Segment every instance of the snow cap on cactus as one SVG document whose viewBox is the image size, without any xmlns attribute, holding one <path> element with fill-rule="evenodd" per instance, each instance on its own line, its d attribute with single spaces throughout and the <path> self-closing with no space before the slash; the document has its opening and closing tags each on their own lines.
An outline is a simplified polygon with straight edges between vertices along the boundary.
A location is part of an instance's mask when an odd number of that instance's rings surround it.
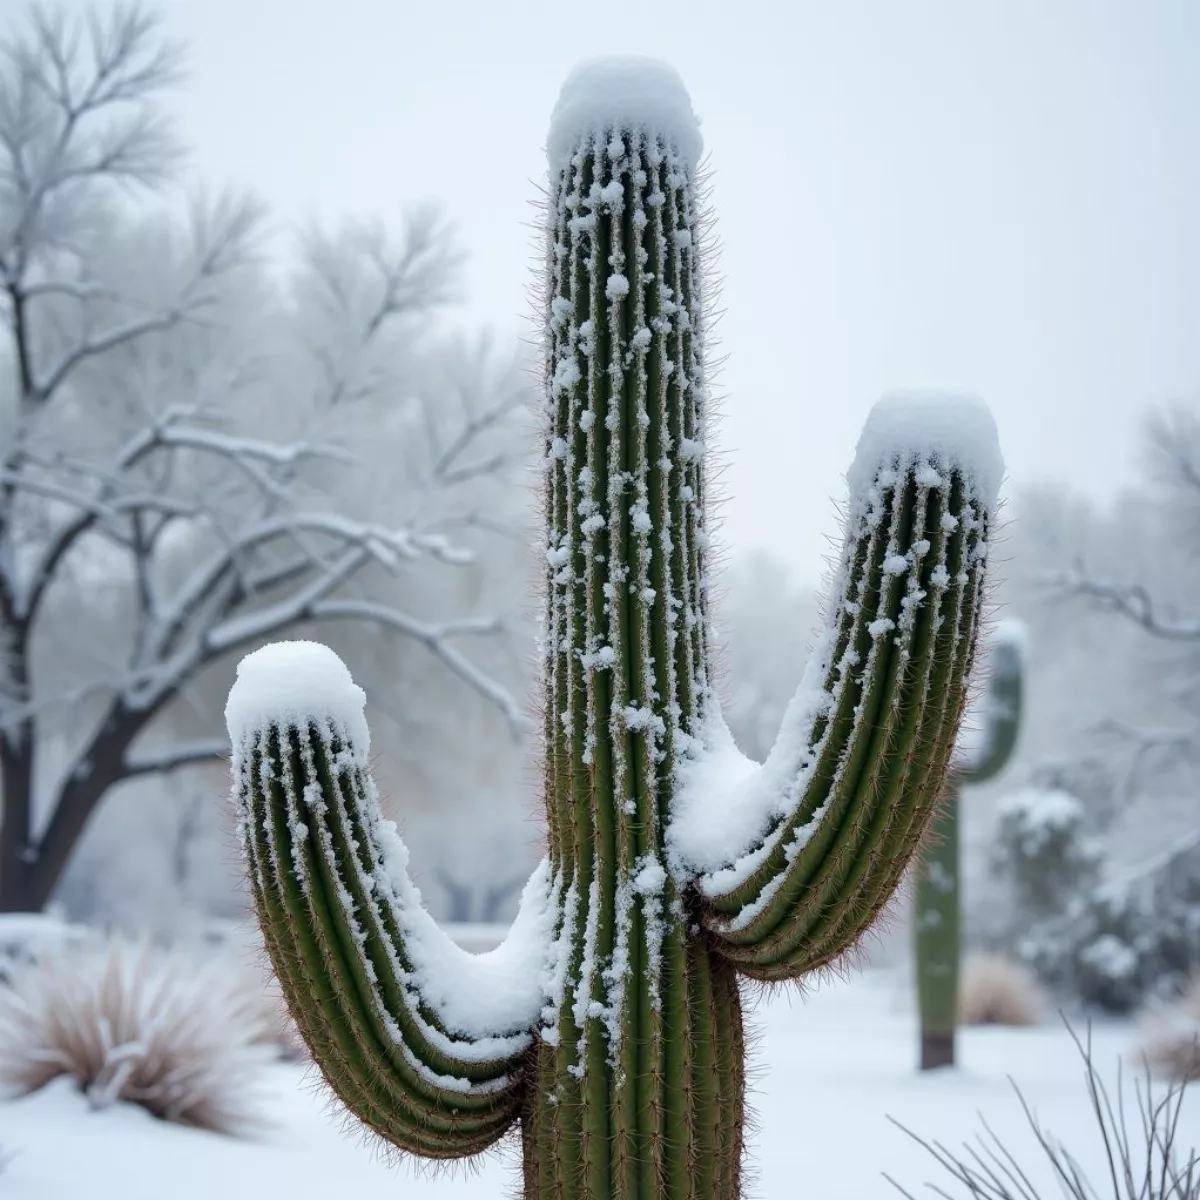
<svg viewBox="0 0 1200 1200">
<path fill-rule="evenodd" d="M 990 506 L 996 501 L 1004 470 L 996 426 L 990 410 L 982 400 L 971 394 L 930 390 L 888 392 L 872 407 L 859 439 L 856 454 L 847 476 L 852 507 L 866 499 L 881 470 L 927 462 L 935 469 L 959 470 L 980 501 Z"/>
<path fill-rule="evenodd" d="M 356 685 L 343 661 L 326 645 L 310 641 L 287 641 L 269 644 L 243 658 L 237 669 L 237 678 L 229 694 L 225 714 L 230 740 L 235 750 L 271 727 L 306 726 L 311 722 L 329 723 L 343 732 L 352 748 L 364 762 L 369 754 L 369 732 L 364 713 L 365 693 Z"/>
<path fill-rule="evenodd" d="M 993 647 L 1005 647 L 1017 656 L 1022 657 L 1026 654 L 1028 646 L 1028 631 L 1024 622 L 1018 618 L 1009 616 L 998 622 L 988 638 Z"/>
<path fill-rule="evenodd" d="M 703 150 L 703 141 L 687 90 L 679 74 L 668 64 L 652 58 L 636 56 L 611 56 L 584 61 L 574 68 L 564 84 L 554 110 L 547 142 L 547 156 L 552 175 L 562 170 L 585 138 L 595 134 L 646 132 L 655 135 L 674 148 L 690 170 L 694 170 Z"/>
</svg>

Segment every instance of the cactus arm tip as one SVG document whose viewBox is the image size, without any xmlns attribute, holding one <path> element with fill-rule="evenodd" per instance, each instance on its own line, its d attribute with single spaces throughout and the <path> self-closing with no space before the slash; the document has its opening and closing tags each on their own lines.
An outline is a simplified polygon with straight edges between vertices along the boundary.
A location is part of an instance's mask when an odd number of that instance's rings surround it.
<svg viewBox="0 0 1200 1200">
<path fill-rule="evenodd" d="M 1027 657 L 1029 634 L 1025 622 L 1015 616 L 1007 616 L 997 623 L 989 638 L 990 643 L 995 649 L 1006 648 L 1014 658 L 1022 660 Z"/>
<path fill-rule="evenodd" d="M 996 777 L 1009 765 L 1015 752 L 1020 733 L 1024 687 L 1024 662 L 1027 654 L 1025 629 L 1021 623 L 1011 618 L 1000 623 L 990 634 L 986 685 L 978 729 L 972 743 L 956 759 L 951 770 L 964 782 L 974 784 L 985 783 Z"/>
<path fill-rule="evenodd" d="M 971 393 L 923 389 L 889 391 L 873 404 L 862 429 L 852 464 L 847 474 L 852 506 L 868 501 L 882 467 L 901 461 L 937 464 L 961 473 L 975 496 L 991 511 L 995 506 L 1004 473 L 1004 466 L 995 419 L 985 401 Z"/>
<path fill-rule="evenodd" d="M 325 1077 L 352 1111 L 396 1146 L 431 1157 L 458 1157 L 486 1149 L 520 1117 L 527 1056 L 544 1002 L 545 977 L 556 934 L 557 883 L 547 862 L 534 871 L 510 935 L 498 950 L 476 957 L 459 948 L 427 913 L 407 871 L 408 853 L 394 825 L 383 817 L 366 763 L 365 697 L 339 659 L 323 645 L 301 642 L 270 645 L 243 660 L 225 713 L 234 750 L 234 790 L 255 901 L 270 956 L 288 1003 Z"/>
<path fill-rule="evenodd" d="M 251 742 L 268 728 L 291 725 L 307 725 L 312 721 L 328 721 L 341 730 L 346 741 L 365 763 L 370 751 L 370 737 L 365 715 L 366 694 L 355 684 L 348 668 L 328 646 L 310 640 L 272 642 L 245 656 L 238 665 L 235 682 L 228 696 L 225 715 L 231 745 L 236 749 Z"/>
<path fill-rule="evenodd" d="M 980 616 L 987 532 L 1003 467 L 990 414 L 981 402 L 928 393 L 890 395 L 877 405 L 867 423 L 850 476 L 850 522 L 831 616 L 771 753 L 763 767 L 739 766 L 724 745 L 718 720 L 707 721 L 705 745 L 681 771 L 669 841 L 678 848 L 701 844 L 693 825 L 705 823 L 718 764 L 734 785 L 720 800 L 742 815 L 747 840 L 726 842 L 723 865 L 675 856 L 710 907 L 706 921 L 726 955 L 747 974 L 764 979 L 791 978 L 828 962 L 858 941 L 894 890 L 941 793 L 962 711 Z"/>
</svg>

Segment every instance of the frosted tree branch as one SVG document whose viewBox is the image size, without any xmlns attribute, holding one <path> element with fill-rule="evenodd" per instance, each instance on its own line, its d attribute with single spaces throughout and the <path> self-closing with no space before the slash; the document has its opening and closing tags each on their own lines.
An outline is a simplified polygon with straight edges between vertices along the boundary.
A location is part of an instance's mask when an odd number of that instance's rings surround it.
<svg viewBox="0 0 1200 1200">
<path fill-rule="evenodd" d="M 246 260 L 259 217 L 258 206 L 249 200 L 225 199 L 211 212 L 197 206 L 195 211 L 191 270 L 170 303 L 160 311 L 137 316 L 84 336 L 42 371 L 30 367 L 21 402 L 27 408 L 46 403 L 81 364 L 155 333 L 162 333 L 191 317 L 212 300 L 209 286 Z M 19 279 L 9 279 L 8 290 L 14 311 L 27 305 L 29 298 Z M 69 293 L 74 289 L 70 282 L 54 281 L 52 285 L 40 284 L 43 294 L 48 286 Z"/>
<path fill-rule="evenodd" d="M 1121 793 L 1132 797 L 1144 774 L 1155 767 L 1183 764 L 1194 758 L 1197 738 L 1195 729 L 1144 729 L 1115 718 L 1111 718 L 1096 723 L 1092 730 L 1096 736 L 1111 739 L 1129 751 L 1128 760 L 1117 772 L 1117 785 Z"/>
<path fill-rule="evenodd" d="M 123 762 L 123 778 L 130 779 L 153 774 L 161 774 L 184 767 L 227 757 L 229 753 L 228 741 L 217 739 L 210 739 L 179 745 L 155 755 L 147 755 L 128 758 Z"/>
<path fill-rule="evenodd" d="M 173 497 L 136 492 L 106 500 L 99 496 L 87 494 L 47 479 L 35 477 L 28 472 L 0 471 L 0 484 L 10 486 L 15 492 L 25 492 L 77 508 L 84 514 L 97 520 L 113 519 L 126 514 L 158 513 L 166 516 L 181 517 L 195 516 L 200 510 L 198 506 Z"/>
<path fill-rule="evenodd" d="M 31 264 L 37 247 L 50 239 L 56 214 L 50 211 L 50 201 L 86 180 L 143 185 L 162 179 L 179 156 L 173 137 L 155 107 L 160 93 L 180 76 L 180 48 L 160 39 L 158 18 L 139 6 L 124 5 L 102 18 L 94 14 L 82 21 L 40 6 L 30 9 L 27 29 L 3 46 L 5 68 L 0 71 L 0 184 L 17 200 L 10 217 L 0 228 L 0 271 L 8 285 L 20 281 Z"/>
<path fill-rule="evenodd" d="M 1189 493 L 1193 503 L 1200 503 L 1200 417 L 1191 409 L 1180 406 L 1153 415 L 1148 422 L 1146 434 L 1146 454 L 1151 472 L 1160 482 L 1169 488 Z"/>
<path fill-rule="evenodd" d="M 513 461 L 514 455 L 502 451 L 490 454 L 481 460 L 472 461 L 468 457 L 473 447 L 486 435 L 509 420 L 525 403 L 525 394 L 515 377 L 506 378 L 498 389 L 495 398 L 480 408 L 476 402 L 474 382 L 482 372 L 477 369 L 489 350 L 486 342 L 470 355 L 474 369 L 468 375 L 456 374 L 451 383 L 463 413 L 462 424 L 445 446 L 439 445 L 438 424 L 426 403 L 426 420 L 433 458 L 432 479 L 443 487 L 454 486 L 482 476 L 497 474 Z"/>
<path fill-rule="evenodd" d="M 1116 614 L 1132 622 L 1153 638 L 1170 642 L 1200 642 L 1200 622 L 1165 613 L 1146 587 L 1138 583 L 1124 584 L 1093 577 L 1080 568 L 1069 572 L 1044 575 L 1043 582 L 1054 592 L 1064 597 L 1082 599 L 1100 610 Z"/>
<path fill-rule="evenodd" d="M 314 555 L 307 561 L 307 570 L 318 575 L 301 593 L 306 596 L 315 589 L 324 595 L 344 583 L 357 570 L 371 560 L 393 569 L 400 561 L 420 557 L 422 552 L 449 562 L 462 561 L 451 546 L 440 539 L 415 536 L 406 531 L 353 522 L 326 512 L 307 513 L 290 511 L 262 521 L 233 540 L 197 568 L 181 588 L 169 610 L 159 615 L 158 630 L 152 643 L 155 654 L 168 654 L 191 618 L 220 587 L 236 579 L 242 564 L 252 559 L 253 554 L 280 538 L 294 539 L 304 533 L 324 535 L 342 545 L 342 553 L 330 559 Z M 294 582 L 301 580 L 300 562 L 293 560 L 286 568 L 287 576 Z M 225 607 L 226 614 L 242 595 L 231 595 Z"/>
<path fill-rule="evenodd" d="M 377 344 L 389 326 L 408 317 L 424 316 L 455 298 L 453 282 L 461 259 L 432 208 L 418 208 L 409 212 L 403 240 L 398 247 L 391 245 L 386 231 L 379 224 L 350 226 L 339 238 L 310 230 L 303 246 L 305 261 L 318 288 L 316 300 L 324 325 L 344 331 L 340 346 L 318 345 L 311 351 L 325 374 L 324 403 L 333 406 L 364 399 L 378 391 L 381 382 L 362 366 L 369 350 Z"/>
<path fill-rule="evenodd" d="M 17 580 L 15 606 L 19 615 L 32 617 L 63 559 L 85 534 L 102 522 L 112 524 L 124 516 L 138 517 L 151 512 L 174 517 L 196 517 L 203 509 L 196 502 L 143 492 L 133 471 L 157 451 L 190 449 L 218 456 L 243 469 L 264 488 L 270 487 L 269 479 L 258 470 L 258 463 L 289 467 L 307 459 L 335 455 L 337 451 L 306 443 L 282 445 L 246 438 L 236 438 L 179 424 L 190 408 L 169 409 L 158 421 L 130 438 L 108 470 L 100 473 L 101 483 L 93 495 L 67 488 L 22 470 L 7 469 L 0 477 L 10 494 L 27 490 L 74 505 L 79 511 L 68 518 L 47 538 L 29 570 L 23 588 Z M 53 464 L 64 473 L 96 474 L 95 469 L 61 455 Z"/>
<path fill-rule="evenodd" d="M 482 618 L 436 624 L 424 623 L 396 609 L 368 601 L 349 599 L 335 599 L 316 603 L 312 606 L 311 617 L 318 620 L 360 620 L 395 630 L 421 643 L 454 674 L 502 710 L 514 734 L 522 733 L 528 727 L 528 719 L 511 693 L 474 664 L 453 646 L 452 639 L 464 635 L 483 635 L 500 633 L 504 627 L 498 618 Z"/>
</svg>

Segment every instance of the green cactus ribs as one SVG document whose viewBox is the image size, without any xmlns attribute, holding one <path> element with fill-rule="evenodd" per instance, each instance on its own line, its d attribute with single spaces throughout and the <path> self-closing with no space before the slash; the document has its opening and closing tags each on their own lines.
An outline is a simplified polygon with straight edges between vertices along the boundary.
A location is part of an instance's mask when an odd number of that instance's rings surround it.
<svg viewBox="0 0 1200 1200">
<path fill-rule="evenodd" d="M 931 835 L 920 854 L 916 875 L 914 926 L 914 949 L 920 1023 L 920 1069 L 927 1070 L 954 1065 L 958 1017 L 961 946 L 960 817 L 962 787 L 988 781 L 1002 771 L 1011 759 L 1018 738 L 1022 696 L 1022 630 L 1012 621 L 1002 623 L 991 640 L 988 686 L 982 712 L 979 744 L 961 751 L 948 772 L 945 794 L 932 823 Z"/>
<path fill-rule="evenodd" d="M 580 68 L 565 85 L 550 132 L 542 455 L 545 488 L 544 765 L 547 847 L 504 946 L 478 959 L 457 949 L 421 907 L 398 833 L 381 815 L 368 770 L 363 698 L 333 654 L 311 644 L 271 647 L 244 661 L 229 702 L 235 794 L 258 914 L 289 1004 L 329 1084 L 363 1120 L 404 1150 L 436 1157 L 471 1155 L 519 1124 L 528 1200 L 734 1200 L 739 1195 L 744 1127 L 744 1050 L 739 978 L 792 979 L 837 957 L 871 925 L 913 853 L 944 782 L 976 643 L 990 522 L 1001 468 L 993 423 L 982 404 L 923 394 L 895 394 L 872 410 L 851 471 L 849 514 L 829 625 L 767 762 L 753 764 L 734 750 L 711 684 L 705 462 L 711 431 L 695 182 L 701 140 L 685 88 L 671 69 L 644 60 L 605 60 Z"/>
</svg>

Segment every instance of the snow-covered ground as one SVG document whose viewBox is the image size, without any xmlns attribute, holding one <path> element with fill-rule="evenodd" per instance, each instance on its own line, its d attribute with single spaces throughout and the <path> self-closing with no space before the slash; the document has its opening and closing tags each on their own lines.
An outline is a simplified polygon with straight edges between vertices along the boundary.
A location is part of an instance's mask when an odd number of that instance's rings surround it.
<svg viewBox="0 0 1200 1200">
<path fill-rule="evenodd" d="M 827 1200 L 864 1200 L 896 1194 L 881 1176 L 885 1169 L 915 1191 L 925 1179 L 941 1181 L 930 1159 L 887 1120 L 889 1114 L 917 1132 L 956 1146 L 980 1132 L 979 1113 L 1041 1179 L 1041 1163 L 1007 1076 L 1013 1076 L 1043 1121 L 1099 1177 L 1102 1152 L 1088 1112 L 1079 1057 L 1060 1023 L 1031 1030 L 969 1030 L 962 1037 L 960 1069 L 921 1077 L 914 1070 L 915 1034 L 907 985 L 896 975 L 870 971 L 849 982 L 830 981 L 806 998 L 780 991 L 749 1014 L 759 1034 L 751 1084 L 758 1128 L 753 1134 L 748 1195 L 773 1200 L 808 1194 Z M 304 1200 L 359 1194 L 404 1196 L 407 1200 L 496 1200 L 513 1192 L 515 1159 L 511 1151 L 496 1153 L 477 1172 L 430 1177 L 405 1164 L 389 1164 L 344 1127 L 301 1068 L 273 1066 L 263 1078 L 263 1110 L 270 1123 L 254 1137 L 235 1139 L 171 1127 L 128 1105 L 96 1114 L 65 1084 L 0 1106 L 0 1147 L 15 1156 L 0 1177 L 0 1195 L 6 1200 L 259 1200 L 265 1196 Z M 1118 1061 L 1134 1051 L 1132 1027 L 1115 1023 L 1093 1031 L 1095 1058 L 1107 1080 L 1114 1082 Z M 1189 1146 L 1200 1142 L 1200 1085 L 1185 1105 L 1182 1141 Z"/>
</svg>

